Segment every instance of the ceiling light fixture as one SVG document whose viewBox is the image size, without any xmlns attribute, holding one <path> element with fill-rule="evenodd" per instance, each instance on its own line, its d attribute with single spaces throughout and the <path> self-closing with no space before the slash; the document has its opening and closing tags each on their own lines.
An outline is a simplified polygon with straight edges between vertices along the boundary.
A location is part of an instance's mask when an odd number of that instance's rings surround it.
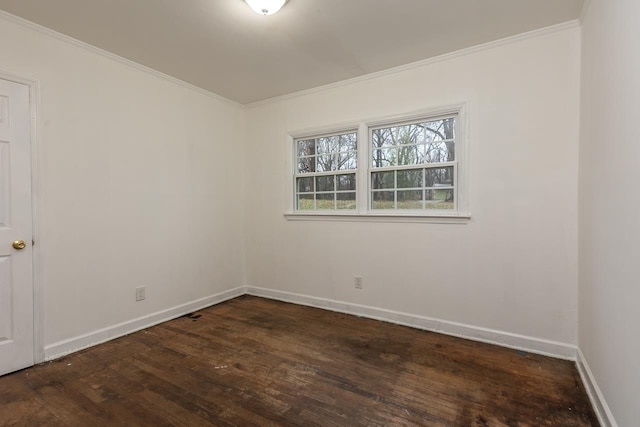
<svg viewBox="0 0 640 427">
<path fill-rule="evenodd" d="M 280 10 L 287 0 L 245 0 L 248 5 L 257 13 L 263 15 L 270 15 L 274 14 Z"/>
</svg>

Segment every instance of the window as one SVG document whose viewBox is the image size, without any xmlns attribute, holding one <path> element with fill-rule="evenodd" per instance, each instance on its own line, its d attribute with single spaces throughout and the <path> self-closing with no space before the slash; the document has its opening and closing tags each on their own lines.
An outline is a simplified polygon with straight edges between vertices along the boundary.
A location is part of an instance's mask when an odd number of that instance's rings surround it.
<svg viewBox="0 0 640 427">
<path fill-rule="evenodd" d="M 371 190 L 370 205 L 371 210 L 385 209 L 402 210 L 454 210 L 456 199 L 455 116 L 406 123 L 395 125 L 370 128 L 371 158 L 370 186 Z"/>
<path fill-rule="evenodd" d="M 329 135 L 313 138 L 299 139 L 295 141 L 297 152 L 297 164 L 295 177 L 296 199 L 296 210 L 302 211 L 315 210 L 356 210 L 356 181 L 357 155 L 357 131 L 351 132 Z"/>
<path fill-rule="evenodd" d="M 295 214 L 362 217 L 400 217 L 469 218 L 461 213 L 464 200 L 464 191 L 460 177 L 464 177 L 464 152 L 459 130 L 462 106 L 443 114 L 430 114 L 407 119 L 379 121 L 374 124 L 362 123 L 346 131 L 320 133 L 293 139 L 295 165 L 293 180 L 294 212 L 291 216 L 295 219 Z"/>
</svg>

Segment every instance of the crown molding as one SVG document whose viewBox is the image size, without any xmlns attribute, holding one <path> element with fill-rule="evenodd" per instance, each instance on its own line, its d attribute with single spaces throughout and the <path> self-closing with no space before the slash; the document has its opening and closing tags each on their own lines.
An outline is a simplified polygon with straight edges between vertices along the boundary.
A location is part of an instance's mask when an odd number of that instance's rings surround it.
<svg viewBox="0 0 640 427">
<path fill-rule="evenodd" d="M 510 44 L 517 42 L 579 27 L 592 0 L 585 0 L 579 19 L 573 20 L 511 36 L 463 49 L 403 65 L 317 87 L 245 104 L 240 103 L 174 77 L 92 45 L 12 14 L 0 9 L 0 18 L 83 49 L 183 87 L 230 105 L 243 108 L 253 108 L 277 102 L 354 84 L 418 68 Z"/>
<path fill-rule="evenodd" d="M 332 89 L 348 86 L 362 82 L 387 76 L 445 61 L 510 44 L 559 32 L 579 27 L 580 23 L 578 19 L 526 32 L 463 49 L 403 65 L 360 76 L 313 88 L 249 103 L 244 105 L 245 108 L 251 108 L 258 107 L 277 102 L 300 97 Z"/>
<path fill-rule="evenodd" d="M 242 107 L 243 105 L 237 102 L 217 94 L 154 69 L 110 52 L 85 42 L 79 40 L 7 12 L 0 9 L 0 18 L 28 29 L 30 29 L 58 40 L 72 45 L 101 56 L 143 72 L 198 93 L 236 107 Z"/>
</svg>

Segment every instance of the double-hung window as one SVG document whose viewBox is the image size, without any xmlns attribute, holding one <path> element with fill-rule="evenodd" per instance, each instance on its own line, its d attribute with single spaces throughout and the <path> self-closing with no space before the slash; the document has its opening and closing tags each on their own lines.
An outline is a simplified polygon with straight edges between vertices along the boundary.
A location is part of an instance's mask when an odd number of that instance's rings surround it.
<svg viewBox="0 0 640 427">
<path fill-rule="evenodd" d="M 294 214 L 351 215 L 362 216 L 463 217 L 460 209 L 463 192 L 460 183 L 460 168 L 464 167 L 459 130 L 460 110 L 450 110 L 445 114 L 426 115 L 404 120 L 377 121 L 373 124 L 361 123 L 348 130 L 330 133 L 319 133 L 293 139 L 294 150 L 293 197 Z"/>
<path fill-rule="evenodd" d="M 299 139 L 295 141 L 297 153 L 295 180 L 295 206 L 298 211 L 356 210 L 356 204 L 357 131 L 351 131 L 310 138 Z"/>
<path fill-rule="evenodd" d="M 456 209 L 456 179 L 457 165 L 455 151 L 455 134 L 456 116 L 438 117 L 404 123 L 374 127 L 369 130 L 371 154 L 370 185 L 370 210 L 389 210 L 450 211 Z"/>
</svg>

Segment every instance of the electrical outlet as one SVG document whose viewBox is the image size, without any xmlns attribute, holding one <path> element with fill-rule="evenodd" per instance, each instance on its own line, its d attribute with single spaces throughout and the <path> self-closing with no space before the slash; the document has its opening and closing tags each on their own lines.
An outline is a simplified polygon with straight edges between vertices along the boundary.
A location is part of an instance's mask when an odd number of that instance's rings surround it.
<svg viewBox="0 0 640 427">
<path fill-rule="evenodd" d="M 136 293 L 136 301 L 141 301 L 145 299 L 146 297 L 146 290 L 144 286 L 142 287 L 138 287 L 135 289 Z"/>
<path fill-rule="evenodd" d="M 356 289 L 362 289 L 363 287 L 363 282 L 362 277 L 358 276 L 355 276 L 354 280 L 354 284 Z"/>
</svg>

